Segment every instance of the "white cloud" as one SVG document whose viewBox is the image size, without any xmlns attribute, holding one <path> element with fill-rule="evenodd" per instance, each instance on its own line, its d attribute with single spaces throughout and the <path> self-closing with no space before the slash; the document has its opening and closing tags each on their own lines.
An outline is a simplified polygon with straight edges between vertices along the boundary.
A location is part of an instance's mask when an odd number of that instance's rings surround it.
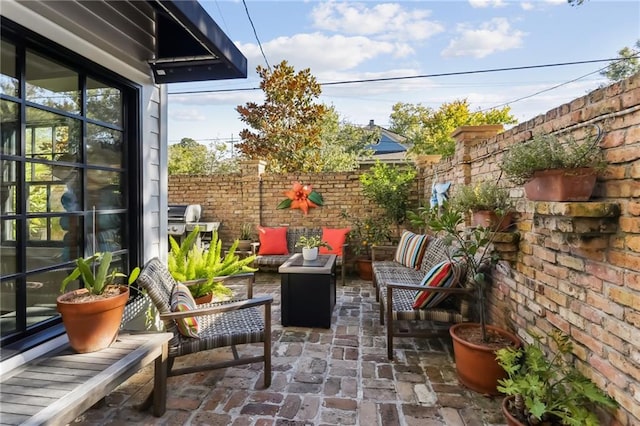
<svg viewBox="0 0 640 426">
<path fill-rule="evenodd" d="M 534 8 L 534 4 L 530 2 L 522 2 L 520 5 L 522 9 L 526 11 L 533 10 Z"/>
<path fill-rule="evenodd" d="M 493 18 L 491 21 L 483 23 L 477 28 L 473 28 L 467 24 L 458 24 L 456 31 L 458 34 L 441 53 L 444 57 L 453 57 L 472 56 L 476 58 L 482 58 L 499 51 L 504 51 L 521 47 L 523 37 L 527 34 L 521 31 L 513 29 L 507 19 L 503 18 Z"/>
<path fill-rule="evenodd" d="M 498 7 L 503 7 L 507 5 L 505 1 L 501 0 L 469 0 L 469 4 L 474 8 Z"/>
<path fill-rule="evenodd" d="M 314 27 L 323 30 L 357 35 L 372 36 L 379 39 L 387 40 L 392 39 L 398 41 L 419 41 L 427 39 L 443 31 L 444 27 L 441 23 L 427 19 L 431 16 L 431 11 L 426 9 L 415 9 L 409 10 L 396 3 L 386 3 L 378 4 L 372 7 L 368 7 L 363 3 L 339 3 L 331 1 L 321 3 L 315 6 L 311 14 Z"/>
<path fill-rule="evenodd" d="M 382 55 L 398 58 L 415 53 L 412 47 L 404 43 L 394 43 L 383 41 L 377 41 L 361 36 L 350 37 L 339 35 L 329 36 L 319 33 L 312 33 L 279 37 L 263 44 L 263 49 L 269 61 L 272 66 L 286 60 L 297 69 L 310 68 L 313 74 L 317 76 L 321 73 L 328 70 L 344 70 L 354 68 L 366 61 L 370 60 Z M 248 59 L 249 63 L 264 63 L 259 49 L 257 45 L 251 43 L 238 46 Z"/>
<path fill-rule="evenodd" d="M 179 108 L 172 111 L 171 118 L 176 121 L 205 121 L 206 117 L 199 109 L 195 108 Z"/>
</svg>

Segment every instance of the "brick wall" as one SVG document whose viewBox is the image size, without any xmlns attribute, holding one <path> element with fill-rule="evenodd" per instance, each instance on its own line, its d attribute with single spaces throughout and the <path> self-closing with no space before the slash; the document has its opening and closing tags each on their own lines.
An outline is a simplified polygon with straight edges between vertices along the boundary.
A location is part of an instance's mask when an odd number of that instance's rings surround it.
<svg viewBox="0 0 640 426">
<path fill-rule="evenodd" d="M 260 224 L 264 226 L 316 227 L 348 227 L 352 224 L 340 214 L 344 210 L 352 215 L 361 217 L 372 212 L 380 212 L 378 207 L 363 197 L 359 176 L 369 167 L 365 166 L 359 171 L 343 173 L 308 173 L 272 174 L 264 172 L 264 163 L 260 161 L 251 161 L 243 163 L 240 173 L 231 175 L 183 176 L 170 176 L 169 181 L 169 204 L 202 204 L 202 221 L 221 221 L 219 233 L 222 240 L 229 244 L 238 237 L 242 223 Z M 313 189 L 323 195 L 324 205 L 311 209 L 306 217 L 300 209 L 276 209 L 277 205 L 286 198 L 283 192 L 289 190 L 296 181 L 312 185 Z M 411 197 L 416 206 L 420 182 L 416 180 L 416 188 Z"/>
<path fill-rule="evenodd" d="M 640 294 L 640 73 L 628 80 L 594 91 L 502 133 L 494 126 L 470 126 L 459 129 L 453 134 L 457 142 L 455 158 L 435 163 L 419 163 L 427 192 L 434 175 L 440 181 L 451 181 L 453 185 L 501 179 L 499 166 L 503 153 L 509 146 L 526 141 L 535 133 L 565 131 L 579 138 L 591 124 L 597 124 L 606 132 L 601 142 L 608 164 L 606 171 L 599 177 L 592 199 L 586 203 L 558 203 L 532 202 L 525 199 L 522 187 L 511 185 L 503 178 L 516 204 L 519 239 L 516 256 L 507 257 L 512 261 L 502 261 L 494 271 L 494 283 L 489 312 L 492 322 L 515 330 L 526 339 L 528 330 L 544 335 L 551 329 L 560 329 L 571 336 L 575 346 L 574 353 L 580 369 L 621 404 L 615 420 L 624 425 L 640 425 Z"/>
</svg>

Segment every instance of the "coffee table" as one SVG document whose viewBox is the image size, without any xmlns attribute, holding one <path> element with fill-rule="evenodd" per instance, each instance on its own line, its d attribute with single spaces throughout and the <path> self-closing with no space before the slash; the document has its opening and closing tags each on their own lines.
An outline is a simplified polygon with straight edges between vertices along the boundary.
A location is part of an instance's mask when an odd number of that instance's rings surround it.
<svg viewBox="0 0 640 426">
<path fill-rule="evenodd" d="M 278 268 L 281 276 L 281 325 L 286 326 L 296 326 L 330 328 L 332 313 L 336 300 L 336 255 L 319 255 L 316 261 L 304 261 L 301 253 L 294 255 Z"/>
</svg>

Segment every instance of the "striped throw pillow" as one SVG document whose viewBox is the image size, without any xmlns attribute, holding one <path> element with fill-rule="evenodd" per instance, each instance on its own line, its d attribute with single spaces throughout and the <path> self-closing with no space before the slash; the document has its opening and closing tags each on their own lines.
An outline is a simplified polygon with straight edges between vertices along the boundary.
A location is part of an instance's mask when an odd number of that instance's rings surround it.
<svg viewBox="0 0 640 426">
<path fill-rule="evenodd" d="M 435 287 L 450 288 L 458 285 L 464 268 L 463 265 L 457 262 L 443 261 L 434 266 L 424 277 L 420 285 L 424 287 Z M 414 300 L 413 309 L 433 308 L 449 296 L 447 293 L 423 290 L 417 292 Z"/>
<path fill-rule="evenodd" d="M 419 235 L 406 230 L 402 232 L 400 240 L 398 244 L 394 259 L 397 262 L 409 268 L 419 269 L 428 241 L 428 235 Z"/>
<path fill-rule="evenodd" d="M 176 283 L 171 295 L 170 305 L 172 312 L 185 312 L 195 309 L 197 305 L 187 286 L 181 283 Z M 186 337 L 199 338 L 199 324 L 196 317 L 189 317 L 174 320 L 180 333 Z"/>
</svg>

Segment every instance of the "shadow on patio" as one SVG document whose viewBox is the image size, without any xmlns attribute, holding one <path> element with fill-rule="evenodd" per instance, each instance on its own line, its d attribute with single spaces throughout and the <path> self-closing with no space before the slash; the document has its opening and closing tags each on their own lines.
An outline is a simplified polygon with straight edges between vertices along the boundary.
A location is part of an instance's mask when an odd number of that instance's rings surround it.
<svg viewBox="0 0 640 426">
<path fill-rule="evenodd" d="M 292 327 L 283 328 L 280 324 L 280 287 L 278 273 L 260 273 L 256 275 L 255 295 L 269 294 L 274 296 L 273 314 L 273 380 L 270 388 L 264 389 L 262 383 L 262 367 L 261 363 L 168 378 L 167 412 L 160 419 L 136 409 L 152 388 L 153 368 L 147 368 L 140 371 L 108 396 L 105 403 L 88 411 L 73 424 L 89 425 L 122 424 L 167 425 L 406 425 L 490 425 L 505 424 L 499 406 L 501 398 L 488 398 L 466 389 L 458 384 L 454 368 L 450 338 L 424 339 L 403 338 L 395 340 L 395 361 L 389 362 L 386 356 L 385 329 L 379 324 L 378 307 L 371 283 L 349 276 L 345 287 L 338 285 L 336 306 L 333 313 L 331 329 Z M 230 349 L 184 356 L 184 362 L 197 363 L 202 356 L 230 356 Z M 252 348 L 240 347 L 242 353 Z"/>
</svg>

